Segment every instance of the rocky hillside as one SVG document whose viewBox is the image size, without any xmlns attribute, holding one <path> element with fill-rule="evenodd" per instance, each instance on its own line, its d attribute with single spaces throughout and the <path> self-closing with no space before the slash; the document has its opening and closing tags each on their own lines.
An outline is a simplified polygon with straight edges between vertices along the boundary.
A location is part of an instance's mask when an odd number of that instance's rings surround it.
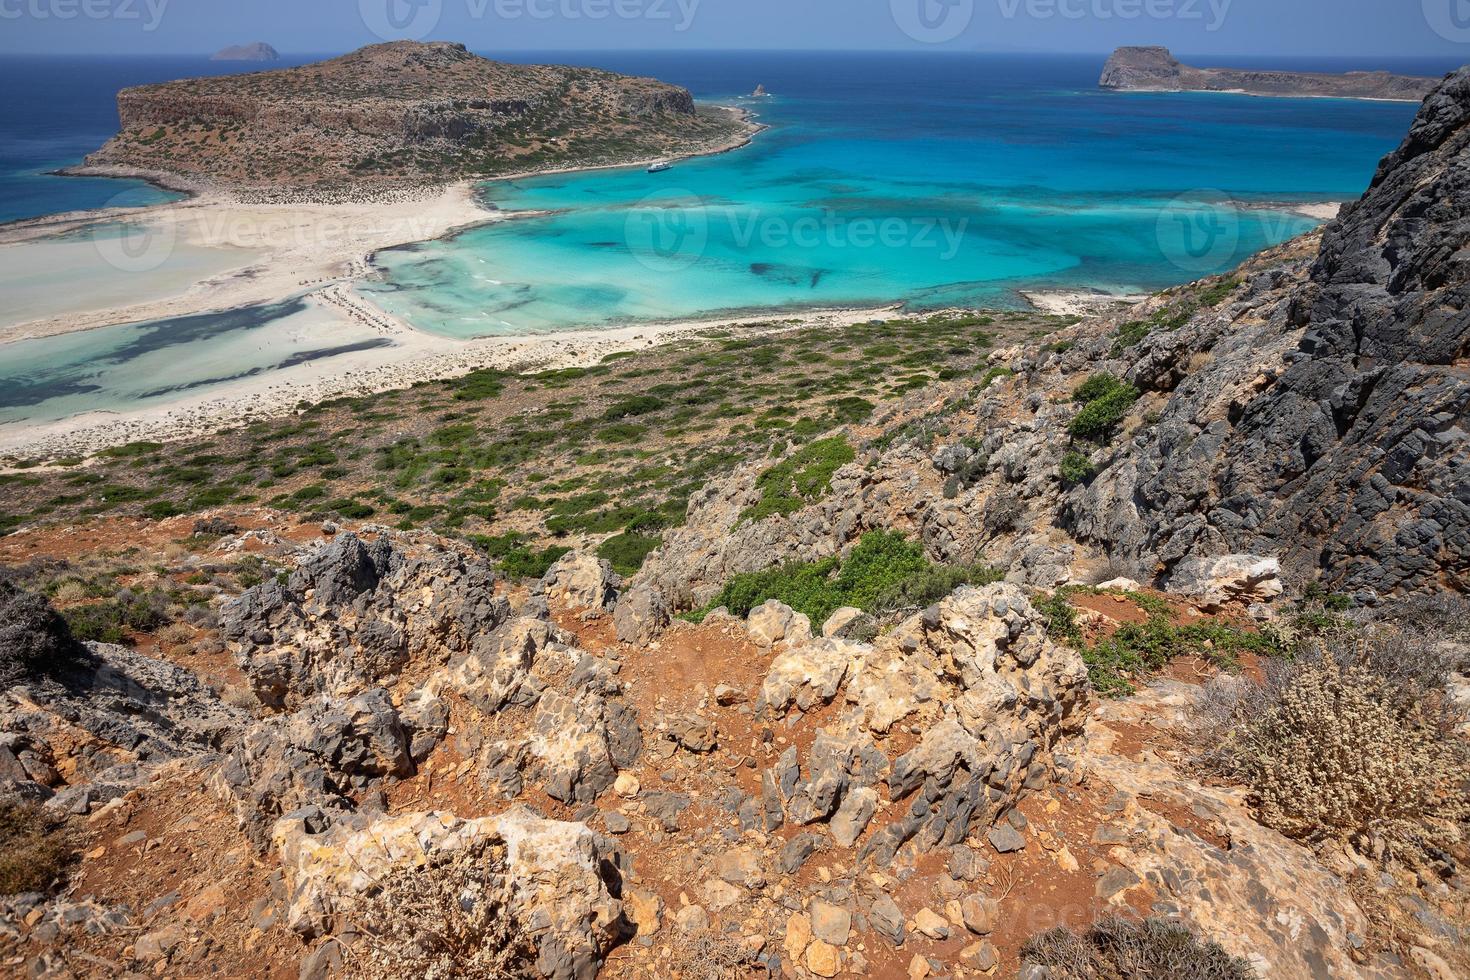
<svg viewBox="0 0 1470 980">
<path fill-rule="evenodd" d="M 581 68 L 503 64 L 477 57 L 458 44 L 394 42 L 371 46 L 329 61 L 283 70 L 177 81 L 126 89 L 118 97 L 121 132 L 86 160 L 88 168 L 140 168 L 210 185 L 258 189 L 431 183 L 540 167 L 599 164 L 696 151 L 736 141 L 747 131 L 743 121 L 721 110 L 697 110 L 689 91 L 652 80 Z"/>
<path fill-rule="evenodd" d="M 1302 97 L 1325 97 L 1419 101 L 1438 83 L 1438 79 L 1397 75 L 1386 72 L 1352 72 L 1337 74 L 1191 67 L 1181 63 L 1165 47 L 1123 47 L 1116 50 L 1106 63 L 1099 83 L 1102 88 L 1123 91 L 1181 91 L 1238 92 L 1261 96 Z"/>
<path fill-rule="evenodd" d="M 1470 974 L 1470 652 L 1466 268 L 1470 68 L 1439 87 L 1365 195 L 1323 231 L 1254 258 L 1230 276 L 1171 290 L 1138 308 L 1077 322 L 970 314 L 697 338 L 590 367 L 515 376 L 487 373 L 321 408 L 192 444 L 145 444 L 0 475 L 25 515 L 0 527 L 0 964 L 25 977 L 156 976 L 298 980 L 911 977 L 1453 980 Z"/>
</svg>

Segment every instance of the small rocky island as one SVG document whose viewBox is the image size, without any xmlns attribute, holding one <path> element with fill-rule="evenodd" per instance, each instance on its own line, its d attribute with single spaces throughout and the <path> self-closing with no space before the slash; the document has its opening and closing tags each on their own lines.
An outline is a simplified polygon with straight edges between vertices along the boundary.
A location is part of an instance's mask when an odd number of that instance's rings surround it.
<svg viewBox="0 0 1470 980">
<path fill-rule="evenodd" d="M 1198 68 L 1183 64 L 1165 47 L 1119 47 L 1106 62 L 1099 84 L 1103 89 L 1138 92 L 1172 92 L 1187 91 L 1220 92 L 1282 97 L 1327 97 L 1420 102 L 1441 80 L 1434 78 L 1397 75 L 1385 72 L 1351 72 L 1339 74 L 1240 69 Z"/>
<path fill-rule="evenodd" d="M 279 60 L 280 56 L 277 50 L 269 44 L 264 42 L 256 42 L 248 44 L 227 46 L 216 53 L 212 56 L 211 61 L 267 62 L 274 62 Z"/>
<path fill-rule="evenodd" d="M 612 164 L 701 152 L 741 144 L 754 130 L 736 110 L 697 106 L 688 90 L 654 80 L 577 67 L 504 64 L 479 57 L 460 44 L 400 41 L 370 46 L 338 58 L 304 66 L 239 75 L 188 79 L 125 89 L 117 95 L 121 131 L 71 173 L 146 176 L 175 185 L 279 195 L 301 193 L 365 196 L 512 172 Z"/>
</svg>

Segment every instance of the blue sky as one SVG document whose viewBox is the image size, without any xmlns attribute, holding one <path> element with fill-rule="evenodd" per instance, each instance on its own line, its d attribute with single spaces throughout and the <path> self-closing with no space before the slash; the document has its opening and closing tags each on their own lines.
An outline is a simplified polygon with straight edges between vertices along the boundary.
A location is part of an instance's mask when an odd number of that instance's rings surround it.
<svg viewBox="0 0 1470 980">
<path fill-rule="evenodd" d="M 0 0 L 0 51 L 12 53 L 201 53 L 232 43 L 264 39 L 284 52 L 340 52 L 392 35 L 461 41 L 480 51 L 603 49 L 871 49 L 1102 52 L 1120 44 L 1157 43 L 1196 55 L 1363 56 L 1367 68 L 1374 57 L 1397 58 L 1424 55 L 1470 62 L 1470 0 Z"/>
</svg>

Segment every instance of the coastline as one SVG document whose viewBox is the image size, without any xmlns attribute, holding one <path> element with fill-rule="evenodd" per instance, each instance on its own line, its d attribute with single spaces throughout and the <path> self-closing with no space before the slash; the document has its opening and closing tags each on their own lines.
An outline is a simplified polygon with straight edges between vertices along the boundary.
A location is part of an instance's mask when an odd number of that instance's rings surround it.
<svg viewBox="0 0 1470 980">
<path fill-rule="evenodd" d="M 356 352 L 218 386 L 198 395 L 123 412 L 93 411 L 58 420 L 0 423 L 0 457 L 17 461 L 89 455 L 103 448 L 140 440 L 175 441 L 262 419 L 289 416 L 302 405 L 343 397 L 366 396 L 488 368 L 512 372 L 593 366 L 612 353 L 641 350 L 719 330 L 745 330 L 754 335 L 793 332 L 811 326 L 848 326 L 896 311 L 896 306 L 806 311 L 799 319 L 755 320 L 750 316 L 684 320 L 461 341 L 416 331 L 344 289 L 346 306 L 361 305 L 387 321 L 383 325 L 394 341 L 392 346 Z M 329 298 L 317 302 L 325 309 L 335 305 Z M 351 315 L 339 307 L 338 315 Z"/>
</svg>

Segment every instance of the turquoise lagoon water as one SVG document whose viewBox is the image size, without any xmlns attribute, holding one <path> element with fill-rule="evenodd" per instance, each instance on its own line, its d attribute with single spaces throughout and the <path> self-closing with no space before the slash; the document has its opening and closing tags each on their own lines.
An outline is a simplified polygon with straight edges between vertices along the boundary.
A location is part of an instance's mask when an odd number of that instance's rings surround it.
<svg viewBox="0 0 1470 980">
<path fill-rule="evenodd" d="M 1278 210 L 1243 210 L 1227 202 L 1276 203 L 1355 199 L 1365 187 L 1379 158 L 1401 141 L 1416 108 L 1409 105 L 1208 95 L 1116 95 L 1095 90 L 1102 58 L 953 55 L 542 52 L 520 60 L 584 64 L 664 78 L 706 99 L 729 101 L 763 82 L 776 98 L 745 103 L 772 127 L 745 150 L 678 164 L 663 174 L 618 170 L 486 184 L 482 193 L 495 207 L 555 213 L 476 228 L 457 237 L 381 253 L 382 277 L 363 290 L 422 329 L 459 337 L 556 330 L 625 321 L 843 304 L 1018 306 L 1021 288 L 1155 289 L 1228 268 L 1253 251 L 1305 230 L 1314 223 Z M 165 402 L 227 383 L 387 342 L 334 327 L 322 313 L 295 301 L 0 345 L 0 424 Z M 74 163 L 113 132 L 117 86 L 201 73 L 198 59 L 18 59 L 0 67 L 10 91 L 53 93 L 0 103 L 0 220 L 113 203 L 150 203 L 157 193 L 121 182 L 48 177 L 43 169 Z M 11 261 L 0 279 L 0 316 L 43 315 L 48 291 L 65 290 L 71 265 Z M 156 273 L 117 285 L 127 297 L 163 287 Z M 1453 65 L 1400 63 L 1371 66 L 1430 74 Z M 1365 65 L 1317 62 L 1283 66 L 1330 71 Z"/>
<path fill-rule="evenodd" d="M 124 324 L 36 339 L 0 346 L 0 429 L 10 423 L 61 419 L 88 411 L 116 411 L 164 404 L 238 380 L 265 374 L 278 374 L 308 362 L 391 345 L 391 341 L 364 328 L 347 325 L 298 298 L 277 303 L 134 324 Z"/>
<path fill-rule="evenodd" d="M 687 161 L 659 174 L 627 169 L 489 183 L 482 194 L 499 209 L 554 212 L 476 228 L 450 239 L 379 253 L 381 279 L 360 287 L 376 302 L 425 330 L 460 337 L 533 332 L 627 321 L 817 306 L 904 303 L 910 310 L 954 306 L 1020 307 L 1019 289 L 1154 290 L 1227 270 L 1250 254 L 1313 228 L 1317 222 L 1269 205 L 1347 200 L 1362 194 L 1380 157 L 1402 140 L 1415 106 L 1332 100 L 1279 100 L 1217 95 L 1123 95 L 1096 90 L 1097 58 L 973 55 L 706 55 L 698 59 L 665 55 L 607 57 L 600 64 L 684 82 L 706 97 L 727 98 L 763 82 L 776 98 L 744 102 L 771 128 L 739 152 Z"/>
</svg>

